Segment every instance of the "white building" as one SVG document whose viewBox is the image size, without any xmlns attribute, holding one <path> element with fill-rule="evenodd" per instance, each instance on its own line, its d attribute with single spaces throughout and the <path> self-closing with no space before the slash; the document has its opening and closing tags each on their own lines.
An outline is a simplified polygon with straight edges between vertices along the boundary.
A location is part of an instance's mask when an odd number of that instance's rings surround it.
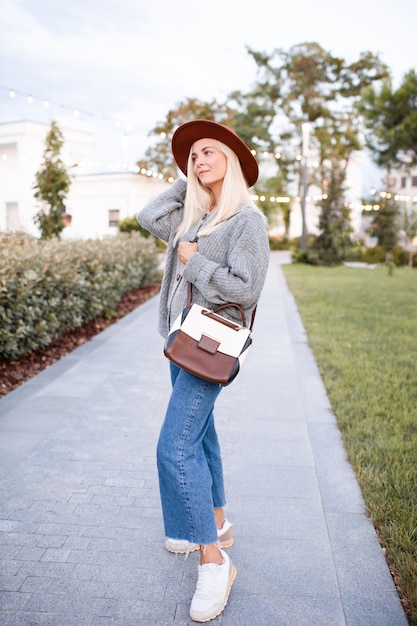
<svg viewBox="0 0 417 626">
<path fill-rule="evenodd" d="M 409 208 L 417 209 L 417 167 L 406 169 L 405 167 L 397 170 L 392 170 L 390 178 L 390 190 L 394 192 L 398 201 L 402 203 L 405 207 Z"/>
<path fill-rule="evenodd" d="M 365 156 L 363 152 L 356 152 L 350 158 L 346 174 L 346 186 L 345 201 L 349 207 L 352 228 L 355 234 L 361 232 L 364 189 L 365 183 L 364 176 L 365 160 Z M 321 211 L 319 204 L 321 198 L 322 190 L 318 187 L 310 185 L 307 192 L 305 216 L 307 233 L 318 234 L 318 224 Z M 302 229 L 301 202 L 295 203 L 292 211 L 291 220 L 290 236 L 294 237 L 299 235 Z M 312 161 L 314 160 L 310 158 L 309 167 L 314 167 Z"/>
<path fill-rule="evenodd" d="M 61 156 L 72 178 L 72 185 L 65 201 L 65 210 L 72 215 L 72 229 L 75 235 L 82 238 L 100 237 L 117 232 L 117 223 L 125 218 L 134 216 L 149 199 L 167 188 L 169 183 L 153 175 L 139 174 L 126 164 L 104 167 L 93 160 L 97 148 L 93 134 L 79 127 L 71 127 L 68 122 L 57 123 L 65 138 Z M 34 235 L 39 234 L 33 220 L 38 208 L 34 195 L 35 174 L 40 168 L 47 134 L 50 128 L 50 123 L 20 121 L 0 124 L 0 232 L 22 230 Z M 364 230 L 362 216 L 362 198 L 367 195 L 367 160 L 364 153 L 354 153 L 348 168 L 346 200 L 351 208 L 352 225 L 355 233 L 362 236 Z M 307 232 L 316 234 L 320 210 L 318 203 L 320 191 L 312 186 L 308 190 L 305 213 Z M 300 199 L 292 201 L 290 238 L 301 235 L 302 223 Z M 410 191 L 417 182 L 417 178 L 412 176 L 408 179 L 401 175 L 398 179 L 398 191 Z M 314 167 L 312 154 L 309 159 L 309 168 Z M 268 163 L 261 162 L 261 169 L 268 167 Z M 277 230 L 283 232 L 282 224 Z"/>
<path fill-rule="evenodd" d="M 167 182 L 151 175 L 144 175 L 126 170 L 122 170 L 98 174 L 93 172 L 95 166 L 93 159 L 95 144 L 93 135 L 85 131 L 58 124 L 64 136 L 64 143 L 61 156 L 72 178 L 72 183 L 65 202 L 65 210 L 72 215 L 72 225 L 75 235 L 83 238 L 98 237 L 117 232 L 117 223 L 127 217 L 134 216 L 149 199 L 167 188 Z M 29 121 L 0 124 L 0 231 L 11 231 L 22 230 L 34 235 L 39 234 L 33 219 L 39 207 L 34 196 L 35 175 L 41 165 L 46 136 L 50 128 L 49 124 Z"/>
</svg>

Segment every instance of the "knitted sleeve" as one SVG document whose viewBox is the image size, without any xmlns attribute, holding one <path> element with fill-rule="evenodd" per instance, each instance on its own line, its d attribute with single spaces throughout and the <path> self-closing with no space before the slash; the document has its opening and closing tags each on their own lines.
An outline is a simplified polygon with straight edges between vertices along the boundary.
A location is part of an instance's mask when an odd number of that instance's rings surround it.
<svg viewBox="0 0 417 626">
<path fill-rule="evenodd" d="M 223 234 L 221 228 L 213 234 L 199 239 L 199 251 L 192 256 L 185 266 L 184 271 L 184 277 L 195 285 L 205 299 L 214 304 L 221 304 L 227 302 L 234 302 L 239 304 L 245 309 L 252 307 L 258 300 L 265 280 L 270 254 L 266 223 L 262 214 L 257 210 L 249 209 L 237 218 L 237 223 L 229 222 L 226 230 Z M 220 254 L 223 246 L 223 255 Z"/>
<path fill-rule="evenodd" d="M 137 220 L 141 226 L 160 239 L 166 242 L 176 233 L 179 224 L 182 218 L 182 213 L 186 189 L 186 182 L 181 179 L 177 179 L 168 189 L 149 201 L 137 215 Z"/>
</svg>

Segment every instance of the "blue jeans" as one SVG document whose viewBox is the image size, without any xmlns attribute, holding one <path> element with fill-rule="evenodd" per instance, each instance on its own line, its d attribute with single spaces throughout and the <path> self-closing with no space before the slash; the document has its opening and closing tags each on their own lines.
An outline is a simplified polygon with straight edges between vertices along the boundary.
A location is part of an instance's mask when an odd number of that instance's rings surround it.
<svg viewBox="0 0 417 626">
<path fill-rule="evenodd" d="M 214 509 L 225 506 L 225 497 L 221 456 L 213 415 L 214 404 L 222 388 L 218 385 L 204 381 L 170 363 L 171 370 L 172 392 L 160 434 L 157 449 L 157 461 L 160 491 L 166 537 L 174 539 L 187 540 L 193 543 L 206 545 L 216 542 L 218 538 L 214 514 Z"/>
</svg>

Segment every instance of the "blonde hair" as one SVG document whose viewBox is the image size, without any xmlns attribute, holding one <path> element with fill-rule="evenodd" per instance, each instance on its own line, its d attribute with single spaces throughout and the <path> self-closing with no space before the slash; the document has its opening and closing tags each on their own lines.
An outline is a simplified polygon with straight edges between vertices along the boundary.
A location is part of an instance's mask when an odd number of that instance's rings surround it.
<svg viewBox="0 0 417 626">
<path fill-rule="evenodd" d="M 213 140 L 215 146 L 226 156 L 227 162 L 226 171 L 215 217 L 203 228 L 199 232 L 199 236 L 206 236 L 215 231 L 223 222 L 236 213 L 244 206 L 255 206 L 248 189 L 237 155 L 225 144 L 217 140 Z M 174 240 L 174 245 L 197 223 L 203 213 L 209 211 L 213 204 L 214 198 L 210 189 L 201 183 L 195 173 L 190 149 L 187 168 L 187 189 L 184 206 L 184 214 Z"/>
</svg>

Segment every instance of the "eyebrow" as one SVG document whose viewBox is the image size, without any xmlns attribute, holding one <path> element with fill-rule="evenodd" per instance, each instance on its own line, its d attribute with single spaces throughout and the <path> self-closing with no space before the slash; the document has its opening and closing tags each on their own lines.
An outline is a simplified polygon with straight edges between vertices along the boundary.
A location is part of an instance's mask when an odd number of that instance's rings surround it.
<svg viewBox="0 0 417 626">
<path fill-rule="evenodd" d="M 210 144 L 207 145 L 203 147 L 202 147 L 200 151 L 203 151 L 207 149 L 208 148 L 215 148 L 215 146 Z M 193 152 L 192 151 L 191 156 L 193 156 L 197 153 L 195 152 Z"/>
</svg>

